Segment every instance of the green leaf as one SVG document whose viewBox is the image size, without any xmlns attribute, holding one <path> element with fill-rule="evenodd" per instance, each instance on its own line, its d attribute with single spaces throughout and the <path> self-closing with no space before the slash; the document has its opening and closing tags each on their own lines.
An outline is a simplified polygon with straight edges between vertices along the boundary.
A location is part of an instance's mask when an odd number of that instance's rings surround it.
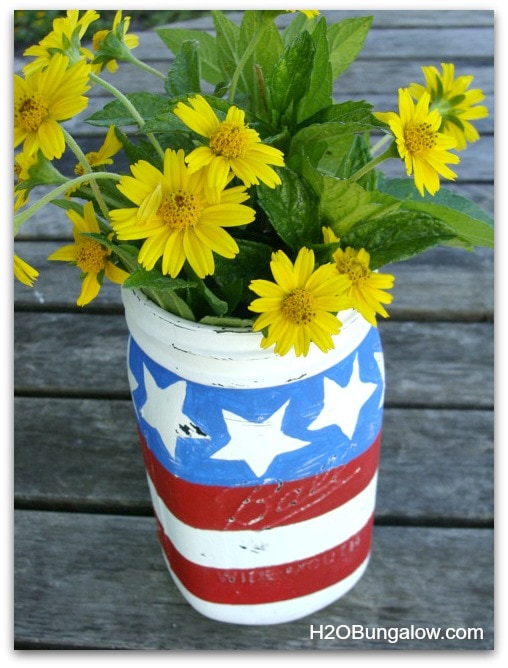
<svg viewBox="0 0 508 668">
<path fill-rule="evenodd" d="M 356 59 L 363 47 L 365 39 L 370 29 L 372 23 L 373 17 L 361 17 L 345 19 L 328 27 L 328 38 L 330 46 L 330 60 L 332 71 L 332 79 L 334 80 L 347 69 Z"/>
<path fill-rule="evenodd" d="M 315 167 L 322 155 L 323 146 L 318 142 L 316 145 L 316 163 L 312 162 L 312 156 L 302 154 L 302 153 L 290 156 L 292 157 L 287 162 L 287 167 L 300 174 L 305 181 L 312 189 L 318 198 L 320 198 L 324 187 L 323 182 L 324 174 Z"/>
<path fill-rule="evenodd" d="M 314 61 L 315 47 L 309 32 L 304 31 L 285 49 L 281 57 L 273 69 L 267 81 L 267 85 L 270 103 L 277 114 L 277 118 L 272 119 L 276 122 L 282 117 L 291 118 L 290 112 L 295 110 L 297 103 L 301 101 L 308 89 Z"/>
<path fill-rule="evenodd" d="M 106 104 L 102 110 L 96 112 L 86 119 L 86 122 L 92 125 L 102 127 L 108 127 L 112 125 L 119 127 L 133 125 L 137 125 L 137 122 L 123 104 L 118 99 Z M 167 97 L 161 94 L 142 92 L 128 93 L 126 96 L 138 111 L 145 121 L 150 119 L 156 114 L 161 112 L 167 108 L 168 102 Z"/>
<path fill-rule="evenodd" d="M 29 178 L 19 182 L 16 185 L 16 190 L 18 191 L 26 189 L 30 191 L 34 187 L 41 185 L 59 185 L 65 183 L 68 179 L 61 174 L 54 166 L 52 162 L 45 157 L 40 150 L 37 153 L 37 161 L 28 168 Z"/>
<path fill-rule="evenodd" d="M 427 194 L 422 198 L 414 186 L 413 182 L 405 179 L 394 179 L 392 180 L 384 180 L 380 185 L 383 191 L 394 195 L 403 200 L 402 204 L 403 208 L 408 210 L 425 212 L 445 222 L 455 233 L 456 237 L 468 245 L 494 248 L 494 232 L 492 219 L 473 202 L 442 187 L 433 197 Z"/>
<path fill-rule="evenodd" d="M 54 199 L 51 203 L 56 206 L 65 210 L 73 210 L 81 216 L 83 216 L 83 206 L 77 202 L 73 200 L 67 199 Z"/>
<path fill-rule="evenodd" d="M 234 298 L 237 304 L 250 299 L 252 295 L 247 289 L 250 282 L 257 278 L 271 279 L 270 262 L 272 256 L 273 248 L 267 244 L 247 239 L 235 239 L 240 250 L 233 260 L 224 258 L 219 255 L 215 258 L 215 271 L 213 275 L 213 279 L 227 297 Z M 234 284 L 234 295 L 230 293 L 230 288 Z M 248 298 L 244 297 L 248 293 Z"/>
<path fill-rule="evenodd" d="M 196 285 L 192 282 L 177 278 L 173 278 L 163 275 L 155 269 L 148 271 L 140 266 L 131 276 L 125 280 L 122 287 L 130 289 L 140 289 L 155 303 L 165 310 L 178 316 L 188 320 L 194 321 L 195 317 L 187 302 L 176 293 L 177 290 L 192 288 Z"/>
<path fill-rule="evenodd" d="M 306 125 L 316 124 L 320 124 L 328 122 L 334 122 L 348 124 L 357 123 L 361 131 L 366 130 L 383 129 L 387 127 L 386 124 L 376 119 L 372 111 L 373 107 L 371 103 L 362 100 L 358 101 L 348 101 L 340 103 L 331 104 L 318 112 L 307 121 Z"/>
<path fill-rule="evenodd" d="M 188 130 L 180 120 L 174 114 L 172 110 L 166 107 L 162 112 L 156 114 L 150 119 L 146 123 L 143 127 L 143 132 L 166 133 L 184 133 L 188 134 Z"/>
<path fill-rule="evenodd" d="M 172 291 L 195 286 L 194 282 L 179 278 L 173 278 L 164 275 L 154 269 L 149 271 L 139 266 L 124 282 L 122 286 L 131 289 L 142 289 L 147 288 L 160 291 L 164 291 L 168 290 Z"/>
<path fill-rule="evenodd" d="M 185 300 L 183 299 L 172 290 L 158 291 L 145 288 L 142 290 L 149 298 L 165 310 L 186 320 L 195 321 L 196 319 L 193 312 Z"/>
<path fill-rule="evenodd" d="M 217 53 L 215 37 L 205 31 L 170 28 L 160 28 L 155 30 L 162 40 L 171 50 L 176 56 L 179 52 L 183 43 L 190 40 L 196 40 L 199 44 L 199 52 L 201 64 L 202 75 L 205 81 L 213 85 L 217 85 L 223 82 L 224 78 L 217 60 Z"/>
<path fill-rule="evenodd" d="M 184 42 L 179 52 L 176 56 L 173 64 L 168 73 L 165 83 L 165 89 L 169 96 L 173 96 L 184 95 L 201 92 L 201 74 L 199 54 L 199 42 L 196 40 Z"/>
<path fill-rule="evenodd" d="M 262 30 L 262 35 L 255 48 L 253 53 L 247 60 L 243 69 L 242 80 L 249 97 L 249 103 L 250 111 L 258 118 L 266 118 L 266 81 L 283 51 L 283 46 L 280 34 L 275 24 L 271 22 L 262 21 L 259 12 L 246 10 L 244 13 L 240 27 L 239 48 L 240 53 L 245 53 L 253 40 L 258 35 L 258 31 Z"/>
<path fill-rule="evenodd" d="M 255 279 L 272 280 L 270 264 L 273 248 L 268 244 L 248 239 L 236 239 L 240 251 L 234 259 L 229 259 L 219 256 L 215 257 L 215 270 L 212 279 L 218 287 L 223 298 L 227 300 L 229 304 L 228 316 L 244 318 L 249 317 L 247 308 L 253 298 L 253 294 L 249 288 L 250 282 Z"/>
<path fill-rule="evenodd" d="M 330 63 L 328 46 L 326 20 L 322 17 L 312 34 L 312 38 L 315 48 L 315 52 L 312 69 L 310 73 L 310 79 L 306 93 L 299 102 L 297 120 L 299 123 L 312 116 L 320 110 L 329 106 L 332 102 L 333 87 L 332 70 Z"/>
<path fill-rule="evenodd" d="M 230 284 L 241 281 L 244 287 L 248 285 L 250 281 L 259 278 L 263 278 L 267 279 L 271 277 L 269 266 L 273 249 L 267 244 L 255 241 L 240 239 L 236 239 L 239 248 L 239 252 L 234 259 L 228 259 L 218 256 L 215 259 L 215 270 L 213 278 L 218 285 L 225 291 Z"/>
<path fill-rule="evenodd" d="M 216 34 L 217 56 L 217 61 L 222 75 L 221 80 L 225 78 L 230 81 L 236 68 L 236 66 L 239 61 L 239 55 L 238 48 L 240 32 L 240 28 L 226 17 L 220 10 L 212 11 L 212 15 Z"/>
<path fill-rule="evenodd" d="M 300 152 L 307 153 L 308 147 L 318 142 L 328 142 L 331 146 L 337 143 L 342 143 L 345 135 L 357 134 L 370 131 L 374 128 L 368 122 L 367 124 L 357 121 L 345 122 L 336 122 L 332 121 L 319 124 L 313 124 L 303 128 L 294 135 L 290 148 L 290 153 L 296 153 Z"/>
<path fill-rule="evenodd" d="M 205 283 L 202 279 L 200 279 L 192 272 L 194 275 L 194 282 L 196 287 L 191 297 L 194 312 L 198 313 L 201 311 L 211 312 L 216 316 L 223 316 L 227 314 L 229 310 L 229 306 L 227 302 L 214 293 Z"/>
<path fill-rule="evenodd" d="M 389 212 L 399 208 L 400 204 L 397 199 L 376 191 L 367 191 L 357 183 L 339 179 L 328 176 L 323 176 L 323 189 L 320 202 L 320 216 L 322 224 L 331 227 L 337 236 L 341 237 L 353 227 L 365 220 L 385 215 Z"/>
<path fill-rule="evenodd" d="M 371 154 L 370 147 L 363 135 L 354 135 L 351 142 L 350 148 L 336 169 L 335 176 L 342 179 L 348 179 L 371 160 Z M 362 177 L 356 182 L 366 190 L 376 190 L 378 176 L 376 170 L 371 170 Z"/>
<path fill-rule="evenodd" d="M 364 164 L 363 161 L 368 151 L 361 148 L 363 139 L 360 135 L 352 134 L 339 134 L 337 137 L 325 139 L 318 141 L 306 143 L 303 147 L 306 156 L 314 167 L 318 169 L 323 174 L 338 177 L 343 179 L 348 178 L 354 173 L 353 165 L 359 163 Z M 368 183 L 372 177 L 373 172 L 368 172 Z M 292 154 L 290 159 L 288 159 L 288 163 L 292 163 Z M 365 185 L 363 181 L 360 181 L 361 185 Z"/>
<path fill-rule="evenodd" d="M 117 127 L 115 127 L 115 133 L 118 139 L 122 144 L 122 145 L 131 165 L 140 160 L 145 160 L 149 162 L 153 161 L 155 151 L 152 145 L 143 145 L 137 144 L 132 141 L 131 136 L 129 136 Z"/>
<path fill-rule="evenodd" d="M 321 234 L 318 216 L 316 215 L 318 211 L 317 198 L 314 192 L 300 175 L 287 168 L 280 172 L 282 184 L 274 189 L 261 185 L 257 187 L 258 199 L 260 205 L 267 215 L 273 227 L 282 240 L 291 248 L 296 251 L 310 243 L 317 242 Z"/>
<path fill-rule="evenodd" d="M 397 213 L 372 220 L 368 220 L 356 225 L 347 233 L 340 238 L 342 247 L 350 246 L 356 249 L 365 248 L 371 255 L 370 269 L 376 269 L 390 263 L 406 260 L 434 246 L 445 243 L 454 238 L 454 231 L 447 225 L 424 212 L 398 211 Z"/>
<path fill-rule="evenodd" d="M 299 12 L 296 12 L 293 19 L 286 28 L 284 28 L 281 34 L 284 45 L 288 44 L 296 38 L 298 34 L 300 34 L 305 27 L 312 26 L 314 19 L 310 20 L 303 14 Z"/>
</svg>

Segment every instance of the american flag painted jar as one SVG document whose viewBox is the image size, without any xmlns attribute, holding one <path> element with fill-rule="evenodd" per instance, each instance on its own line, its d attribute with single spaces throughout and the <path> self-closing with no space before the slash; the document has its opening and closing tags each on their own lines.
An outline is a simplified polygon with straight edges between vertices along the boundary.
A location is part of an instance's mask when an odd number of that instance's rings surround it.
<svg viewBox="0 0 508 668">
<path fill-rule="evenodd" d="M 338 314 L 344 326 L 334 340 L 335 348 L 325 354 L 313 345 L 307 357 L 281 356 L 260 348 L 260 333 L 193 323 L 165 312 L 136 291 L 122 290 L 129 333 L 128 374 L 160 544 L 172 578 L 185 599 L 203 615 L 223 622 L 264 625 L 293 621 L 327 606 L 348 592 L 363 575 L 370 557 L 384 397 L 383 353 L 377 329 L 352 310 Z"/>
</svg>

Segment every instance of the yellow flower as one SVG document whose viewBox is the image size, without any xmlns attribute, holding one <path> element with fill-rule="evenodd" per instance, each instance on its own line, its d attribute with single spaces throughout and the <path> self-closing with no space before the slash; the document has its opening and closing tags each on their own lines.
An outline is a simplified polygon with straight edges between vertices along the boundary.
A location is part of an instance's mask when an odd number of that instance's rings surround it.
<svg viewBox="0 0 508 668">
<path fill-rule="evenodd" d="M 340 238 L 336 236 L 336 235 L 330 227 L 322 227 L 323 238 L 325 244 L 329 244 L 335 242 L 339 242 Z"/>
<path fill-rule="evenodd" d="M 23 72 L 26 77 L 37 71 L 46 67 L 53 56 L 57 52 L 69 55 L 73 54 L 71 45 L 73 35 L 77 32 L 80 41 L 91 23 L 100 18 L 98 13 L 94 10 L 86 10 L 80 19 L 79 16 L 79 10 L 67 10 L 67 16 L 54 19 L 53 24 L 53 30 L 47 35 L 36 45 L 30 47 L 24 51 L 24 56 L 34 56 L 35 60 L 28 64 L 23 68 Z M 79 54 L 83 57 L 93 58 L 93 54 L 87 49 L 80 47 Z"/>
<path fill-rule="evenodd" d="M 430 95 L 425 91 L 415 105 L 412 99 L 408 89 L 399 89 L 399 116 L 395 112 L 375 113 L 376 118 L 387 123 L 395 137 L 399 156 L 404 160 L 408 176 L 414 173 L 415 185 L 423 197 L 425 188 L 433 196 L 440 188 L 439 176 L 454 180 L 457 176 L 445 163 L 456 164 L 461 161 L 458 156 L 448 151 L 456 146 L 456 140 L 438 131 L 441 125 L 441 117 L 437 109 L 429 111 Z"/>
<path fill-rule="evenodd" d="M 130 25 L 131 17 L 125 17 L 123 28 L 123 43 L 130 51 L 139 45 L 139 37 L 132 34 L 127 34 Z M 92 64 L 92 70 L 96 73 L 100 73 L 105 66 L 110 72 L 114 73 L 118 68 L 118 64 L 116 60 L 111 57 L 111 60 Z M 102 42 L 111 31 L 106 29 L 96 32 L 93 36 L 92 43 L 94 51 L 98 51 L 101 47 Z M 122 10 L 117 10 L 113 23 L 112 30 L 114 31 L 122 20 Z"/>
<path fill-rule="evenodd" d="M 186 259 L 200 279 L 213 273 L 215 268 L 213 252 L 227 258 L 234 258 L 239 250 L 237 243 L 223 228 L 244 225 L 253 221 L 255 214 L 254 209 L 240 204 L 249 198 L 243 186 L 235 187 L 222 191 L 216 203 L 209 200 L 204 183 L 203 172 L 191 173 L 185 162 L 183 150 L 175 151 L 166 149 L 163 173 L 144 160 L 130 167 L 133 176 L 123 176 L 116 187 L 137 207 L 111 211 L 112 225 L 120 240 L 145 239 L 138 256 L 139 261 L 148 271 L 154 267 L 158 259 L 162 257 L 162 272 L 174 278 L 178 275 Z"/>
<path fill-rule="evenodd" d="M 249 309 L 260 314 L 253 325 L 254 331 L 268 330 L 261 343 L 262 348 L 267 348 L 275 344 L 274 352 L 284 356 L 293 347 L 297 356 L 307 356 L 311 343 L 316 344 L 322 352 L 326 352 L 334 347 L 332 336 L 340 331 L 341 323 L 335 314 L 351 306 L 350 299 L 345 295 L 350 286 L 350 280 L 346 277 L 338 274 L 333 264 L 327 263 L 314 270 L 315 262 L 313 251 L 303 247 L 299 252 L 294 265 L 282 250 L 273 253 L 270 265 L 275 282 L 260 279 L 252 281 L 248 287 L 260 297 L 250 304 Z"/>
<path fill-rule="evenodd" d="M 351 299 L 352 305 L 372 326 L 377 326 L 376 313 L 387 318 L 388 314 L 382 305 L 391 303 L 394 296 L 383 291 L 393 287 L 394 281 L 394 276 L 371 271 L 369 267 L 370 263 L 370 254 L 364 249 L 356 250 L 348 246 L 345 250 L 338 248 L 333 255 L 339 275 L 346 276 L 350 281 L 350 287 L 347 294 Z M 338 240 L 329 237 L 325 236 L 325 242 Z"/>
<path fill-rule="evenodd" d="M 89 90 L 88 81 L 90 66 L 81 61 L 69 67 L 69 58 L 60 54 L 55 54 L 46 68 L 25 78 L 15 75 L 14 80 L 14 147 L 24 142 L 23 149 L 27 154 L 34 154 L 40 148 L 45 157 L 50 160 L 61 157 L 65 148 L 64 136 L 59 123 L 76 115 L 86 108 L 88 100 L 84 93 Z"/>
<path fill-rule="evenodd" d="M 25 205 L 28 200 L 29 194 L 29 190 L 18 186 L 30 178 L 29 169 L 38 162 L 37 154 L 28 155 L 22 151 L 15 156 L 15 161 L 14 172 L 17 179 L 17 183 L 14 190 L 15 198 L 14 211 L 17 212 L 21 207 Z"/>
<path fill-rule="evenodd" d="M 285 10 L 288 12 L 293 13 L 297 11 L 298 11 L 305 15 L 307 19 L 311 19 L 319 15 L 320 11 L 318 10 Z"/>
<path fill-rule="evenodd" d="M 284 166 L 284 156 L 280 150 L 262 143 L 259 134 L 245 124 L 245 112 L 234 106 L 230 106 L 225 120 L 220 122 L 209 103 L 200 95 L 189 99 L 190 108 L 180 101 L 174 110 L 175 115 L 192 130 L 202 136 L 208 138 L 208 146 L 202 146 L 193 150 L 186 159 L 191 173 L 196 172 L 206 166 L 208 170 L 208 187 L 214 191 L 216 196 L 228 183 L 231 172 L 242 181 L 245 186 L 258 185 L 260 181 L 273 188 L 281 183 L 280 176 L 268 165 Z"/>
<path fill-rule="evenodd" d="M 104 165 L 109 165 L 113 163 L 112 157 L 118 153 L 122 149 L 122 144 L 117 138 L 115 132 L 115 128 L 112 124 L 109 128 L 103 143 L 97 151 L 88 152 L 85 157 L 90 167 L 93 168 L 101 167 Z M 80 176 L 84 174 L 84 170 L 81 163 L 77 163 L 75 166 L 74 171 L 77 176 Z M 88 184 L 83 182 L 80 186 L 69 189 L 66 194 L 68 196 L 70 195 L 81 187 Z"/>
<path fill-rule="evenodd" d="M 76 303 L 79 307 L 86 305 L 98 295 L 104 275 L 114 283 L 122 284 L 129 274 L 117 266 L 109 259 L 111 252 L 99 242 L 91 238 L 84 236 L 84 233 L 100 233 L 100 228 L 94 210 L 92 202 L 87 202 L 83 208 L 83 216 L 73 210 L 68 210 L 67 214 L 73 223 L 74 244 L 63 246 L 51 254 L 48 259 L 68 262 L 80 268 L 83 275 L 83 279 L 81 291 Z"/>
<path fill-rule="evenodd" d="M 20 258 L 17 254 L 14 254 L 14 274 L 17 279 L 22 283 L 32 288 L 34 282 L 38 276 L 39 272 L 26 262 Z"/>
<path fill-rule="evenodd" d="M 474 76 L 460 76 L 454 79 L 454 65 L 442 63 L 442 74 L 433 66 L 422 67 L 426 85 L 425 87 L 420 84 L 412 83 L 409 87 L 409 92 L 415 99 L 419 100 L 425 92 L 429 92 L 431 99 L 430 109 L 437 109 L 442 117 L 440 131 L 453 137 L 456 142 L 456 150 L 460 151 L 466 148 L 468 142 L 473 142 L 479 140 L 479 134 L 474 126 L 469 121 L 488 117 L 488 108 L 482 105 L 476 106 L 486 97 L 480 89 L 473 89 L 467 90 L 473 80 Z"/>
</svg>

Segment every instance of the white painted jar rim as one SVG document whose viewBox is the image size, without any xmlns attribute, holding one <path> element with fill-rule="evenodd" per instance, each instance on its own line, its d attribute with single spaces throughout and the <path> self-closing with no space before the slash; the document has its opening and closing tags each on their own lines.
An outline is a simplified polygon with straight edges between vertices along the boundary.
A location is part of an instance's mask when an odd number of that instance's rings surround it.
<svg viewBox="0 0 508 668">
<path fill-rule="evenodd" d="M 307 357 L 297 357 L 292 349 L 286 356 L 275 355 L 273 348 L 261 349 L 262 334 L 246 328 L 221 327 L 186 320 L 164 310 L 147 298 L 140 290 L 121 289 L 127 325 L 134 340 L 151 359 L 185 379 L 193 382 L 221 387 L 249 389 L 282 385 L 316 375 L 338 363 L 356 349 L 372 327 L 362 316 L 352 309 L 340 312 L 338 316 L 342 323 L 341 333 L 333 337 L 335 348 L 325 353 L 312 344 Z"/>
</svg>

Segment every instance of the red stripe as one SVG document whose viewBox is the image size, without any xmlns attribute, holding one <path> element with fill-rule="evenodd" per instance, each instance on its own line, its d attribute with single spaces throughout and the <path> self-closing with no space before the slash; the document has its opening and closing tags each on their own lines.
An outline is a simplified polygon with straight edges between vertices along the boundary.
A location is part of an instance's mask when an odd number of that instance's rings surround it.
<svg viewBox="0 0 508 668">
<path fill-rule="evenodd" d="M 260 604 L 286 600 L 307 595 L 336 584 L 350 575 L 364 562 L 370 552 L 372 538 L 373 514 L 366 525 L 358 532 L 336 547 L 306 559 L 273 566 L 249 569 L 220 569 L 201 566 L 190 561 L 178 552 L 157 520 L 159 538 L 173 572 L 188 591 L 200 599 L 210 602 L 225 604 Z"/>
<path fill-rule="evenodd" d="M 187 525 L 210 530 L 256 530 L 290 524 L 319 516 L 342 505 L 362 491 L 369 484 L 378 467 L 381 431 L 371 446 L 358 457 L 345 464 L 318 475 L 293 481 L 245 487 L 227 487 L 202 485 L 186 481 L 171 474 L 157 459 L 150 450 L 140 433 L 140 437 L 146 468 L 159 495 L 170 512 Z"/>
</svg>

